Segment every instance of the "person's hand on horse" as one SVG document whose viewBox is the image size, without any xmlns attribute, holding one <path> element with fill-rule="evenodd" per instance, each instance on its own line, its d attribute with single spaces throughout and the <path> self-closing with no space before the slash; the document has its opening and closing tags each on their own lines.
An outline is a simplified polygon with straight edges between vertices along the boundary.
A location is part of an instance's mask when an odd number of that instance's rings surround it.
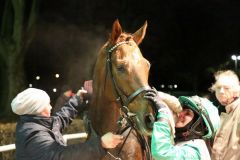
<svg viewBox="0 0 240 160">
<path fill-rule="evenodd" d="M 159 94 L 158 95 L 158 91 L 153 87 L 151 89 L 147 89 L 145 94 L 144 97 L 145 98 L 151 101 L 151 103 L 152 101 L 156 110 L 157 111 L 162 108 L 166 108 L 166 106 L 164 105 L 162 100 Z"/>
<path fill-rule="evenodd" d="M 71 89 L 68 90 L 63 93 L 65 95 L 63 96 L 70 97 L 71 97 L 75 95 Z"/>
<path fill-rule="evenodd" d="M 88 80 L 84 82 L 84 87 L 83 87 L 87 92 L 88 93 L 84 94 L 84 100 L 88 101 L 89 100 L 91 99 L 93 91 L 93 87 L 92 84 L 93 80 Z"/>
<path fill-rule="evenodd" d="M 82 88 L 78 90 L 76 94 L 76 95 L 80 97 L 81 103 L 84 101 L 84 95 L 88 93 L 87 92 L 85 89 Z"/>
<path fill-rule="evenodd" d="M 121 135 L 117 135 L 110 132 L 107 133 L 101 137 L 101 143 L 103 148 L 109 149 L 114 148 L 119 144 L 123 142 L 123 136 Z"/>
</svg>

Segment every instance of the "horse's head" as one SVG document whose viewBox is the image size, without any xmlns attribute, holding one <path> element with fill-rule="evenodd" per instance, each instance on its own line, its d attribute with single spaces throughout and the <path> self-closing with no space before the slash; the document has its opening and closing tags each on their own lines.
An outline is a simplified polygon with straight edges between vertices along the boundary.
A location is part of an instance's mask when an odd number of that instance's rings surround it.
<svg viewBox="0 0 240 160">
<path fill-rule="evenodd" d="M 109 103 L 115 102 L 118 107 L 116 108 L 123 110 L 129 114 L 134 115 L 132 119 L 133 119 L 137 129 L 144 135 L 150 135 L 151 133 L 153 120 L 152 119 L 154 110 L 153 110 L 151 102 L 150 102 L 144 98 L 145 89 L 149 87 L 148 82 L 148 78 L 149 74 L 150 64 L 148 60 L 144 58 L 138 46 L 144 38 L 146 31 L 147 26 L 147 22 L 138 30 L 133 34 L 123 32 L 118 20 L 116 20 L 113 25 L 112 30 L 110 37 L 108 41 L 102 48 L 98 57 L 97 62 L 95 67 L 94 78 L 94 84 L 95 98 L 97 94 L 99 97 L 97 106 L 105 99 L 103 97 L 107 98 Z"/>
</svg>

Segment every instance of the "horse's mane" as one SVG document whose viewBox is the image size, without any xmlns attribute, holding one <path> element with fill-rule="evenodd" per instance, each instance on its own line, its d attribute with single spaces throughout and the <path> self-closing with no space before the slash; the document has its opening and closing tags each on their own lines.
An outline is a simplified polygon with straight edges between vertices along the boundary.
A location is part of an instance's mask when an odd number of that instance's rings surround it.
<svg viewBox="0 0 240 160">
<path fill-rule="evenodd" d="M 92 101 L 96 103 L 99 101 L 99 97 L 103 94 L 106 87 L 107 74 L 106 61 L 106 55 L 105 51 L 107 46 L 109 42 L 106 42 L 100 50 L 98 54 L 99 54 L 94 67 L 93 76 L 93 96 Z"/>
<path fill-rule="evenodd" d="M 91 112 L 89 112 L 91 118 L 94 123 L 92 123 L 93 127 L 97 133 L 101 135 L 106 128 L 108 126 L 105 126 L 105 128 L 101 128 L 97 123 L 103 123 L 104 119 L 104 115 L 107 116 L 106 114 L 110 114 L 104 112 L 108 112 L 111 110 L 112 114 L 116 113 L 116 109 L 118 109 L 118 107 L 112 107 L 112 105 L 115 105 L 107 101 L 110 98 L 107 98 L 108 95 L 113 96 L 112 94 L 107 91 L 112 90 L 108 88 L 112 85 L 111 84 L 110 81 L 108 77 L 107 62 L 107 47 L 109 43 L 110 42 L 106 42 L 100 50 L 98 54 L 98 57 L 95 64 L 93 74 L 93 93 L 91 101 L 90 108 Z"/>
</svg>

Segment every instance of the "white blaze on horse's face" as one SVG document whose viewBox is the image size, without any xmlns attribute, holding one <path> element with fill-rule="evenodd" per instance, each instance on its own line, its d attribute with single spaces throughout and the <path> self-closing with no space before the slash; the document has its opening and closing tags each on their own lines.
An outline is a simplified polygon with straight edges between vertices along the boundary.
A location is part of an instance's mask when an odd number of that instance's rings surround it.
<svg viewBox="0 0 240 160">
<path fill-rule="evenodd" d="M 143 62 L 144 59 L 144 64 L 145 62 L 148 67 L 149 70 L 151 65 L 150 62 L 143 57 L 139 48 L 137 48 L 133 51 L 132 55 L 133 59 L 136 64 L 139 63 Z"/>
<path fill-rule="evenodd" d="M 137 48 L 136 47 L 132 54 L 133 58 L 133 60 L 136 60 L 134 61 L 139 62 L 141 59 L 141 57 L 139 53 L 140 53 L 140 50 Z"/>
</svg>

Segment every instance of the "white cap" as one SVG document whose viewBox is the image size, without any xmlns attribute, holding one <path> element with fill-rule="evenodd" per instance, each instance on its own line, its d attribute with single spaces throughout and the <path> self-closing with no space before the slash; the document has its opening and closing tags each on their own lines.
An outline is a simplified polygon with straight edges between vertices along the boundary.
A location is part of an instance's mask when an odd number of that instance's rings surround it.
<svg viewBox="0 0 240 160">
<path fill-rule="evenodd" d="M 50 98 L 48 94 L 44 91 L 40 89 L 33 88 L 29 88 L 21 92 L 13 99 L 11 103 L 12 111 L 17 114 L 20 115 L 28 114 L 33 115 L 37 115 L 41 113 L 44 109 L 46 106 L 50 105 Z"/>
</svg>

